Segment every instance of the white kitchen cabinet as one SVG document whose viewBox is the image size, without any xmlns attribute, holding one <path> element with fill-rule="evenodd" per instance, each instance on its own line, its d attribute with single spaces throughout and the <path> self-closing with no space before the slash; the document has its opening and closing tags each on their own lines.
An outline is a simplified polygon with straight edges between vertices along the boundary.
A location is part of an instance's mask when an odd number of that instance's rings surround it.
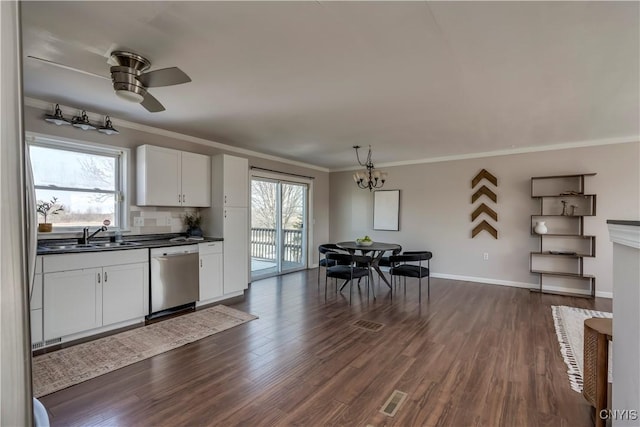
<svg viewBox="0 0 640 427">
<path fill-rule="evenodd" d="M 214 206 L 220 201 L 224 207 L 249 207 L 249 178 L 248 159 L 224 154 L 213 157 L 212 176 L 213 174 L 213 196 Z"/>
<path fill-rule="evenodd" d="M 199 301 L 206 301 L 215 299 L 223 295 L 223 242 L 208 242 L 199 244 Z"/>
<path fill-rule="evenodd" d="M 181 172 L 182 206 L 203 207 L 208 207 L 211 203 L 211 194 L 210 187 L 211 183 L 210 166 L 211 157 L 203 155 L 186 152 L 181 152 Z"/>
<path fill-rule="evenodd" d="M 211 182 L 210 173 L 210 157 L 203 155 L 148 145 L 137 146 L 136 168 L 137 180 L 137 206 L 172 206 L 195 207 L 210 207 Z"/>
<path fill-rule="evenodd" d="M 85 269 L 44 274 L 44 339 L 48 340 L 84 331 L 102 326 L 102 268 L 89 268 Z"/>
<path fill-rule="evenodd" d="M 31 339 L 32 347 L 37 348 L 42 347 L 43 335 L 43 312 L 42 308 L 43 304 L 43 286 L 42 263 L 42 256 L 36 257 L 35 273 L 33 282 L 30 289 L 30 315 Z"/>
<path fill-rule="evenodd" d="M 30 294 L 30 309 L 33 310 L 42 308 L 43 298 L 43 277 L 42 273 L 36 273 L 34 276 L 34 282 L 33 282 Z"/>
<path fill-rule="evenodd" d="M 148 249 L 132 249 L 126 250 L 52 255 L 45 256 L 43 260 L 43 303 L 42 307 L 44 340 L 48 341 L 78 334 L 84 336 L 93 334 L 92 330 L 107 331 L 110 325 L 117 325 L 127 321 L 141 320 L 148 312 L 149 290 L 148 267 Z M 32 325 L 34 312 L 32 309 Z"/>
<path fill-rule="evenodd" d="M 212 168 L 212 208 L 201 210 L 203 229 L 207 236 L 224 237 L 223 276 L 223 294 L 236 293 L 247 288 L 249 280 L 249 263 L 250 259 L 249 244 L 249 219 L 248 196 L 249 192 L 248 169 L 248 159 L 225 155 L 218 155 L 213 157 Z"/>
<path fill-rule="evenodd" d="M 43 277 L 42 273 L 35 273 L 34 280 L 30 294 L 30 313 L 31 335 L 31 342 L 35 349 L 42 346 L 43 336 L 43 317 L 42 319 L 43 312 L 42 308 L 43 304 Z M 41 262 L 40 264 L 40 272 L 41 270 Z"/>
<path fill-rule="evenodd" d="M 31 342 L 33 348 L 38 348 L 42 346 L 43 336 L 43 328 L 42 309 L 37 309 L 35 310 L 31 310 L 30 325 L 31 323 Z"/>
<path fill-rule="evenodd" d="M 149 287 L 148 270 L 148 263 L 138 263 L 134 264 L 113 266 L 103 268 L 102 300 L 103 304 L 103 317 L 102 321 L 103 325 L 108 325 L 142 317 L 148 314 L 148 291 Z"/>
<path fill-rule="evenodd" d="M 223 288 L 225 294 L 241 291 L 248 287 L 249 255 L 248 208 L 229 207 L 224 209 L 223 218 L 224 229 L 223 233 L 225 239 L 224 243 Z"/>
</svg>

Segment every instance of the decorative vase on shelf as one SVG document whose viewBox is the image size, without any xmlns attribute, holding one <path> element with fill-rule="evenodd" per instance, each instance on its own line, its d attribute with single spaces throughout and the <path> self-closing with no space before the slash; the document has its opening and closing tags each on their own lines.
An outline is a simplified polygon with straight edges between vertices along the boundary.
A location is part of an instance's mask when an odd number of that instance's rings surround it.
<svg viewBox="0 0 640 427">
<path fill-rule="evenodd" d="M 545 234 L 549 231 L 548 230 L 545 224 L 545 221 L 539 221 L 535 223 L 534 231 L 538 234 Z"/>
</svg>

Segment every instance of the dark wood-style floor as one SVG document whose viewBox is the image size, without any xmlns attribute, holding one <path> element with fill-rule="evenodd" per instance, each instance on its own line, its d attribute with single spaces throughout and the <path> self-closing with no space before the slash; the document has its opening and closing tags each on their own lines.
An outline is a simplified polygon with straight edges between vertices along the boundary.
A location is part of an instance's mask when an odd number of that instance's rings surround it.
<svg viewBox="0 0 640 427">
<path fill-rule="evenodd" d="M 592 300 L 532 293 L 528 290 L 432 278 L 430 299 L 418 304 L 417 286 L 408 286 L 406 297 L 401 291 L 391 301 L 383 283 L 376 301 L 366 299 L 365 290 L 354 289 L 354 305 L 348 306 L 348 287 L 341 296 L 330 292 L 326 303 L 323 288 L 317 290 L 315 269 L 252 283 L 246 299 L 232 307 L 258 315 L 259 319 L 42 398 L 54 425 L 186 426 L 266 425 L 437 426 L 591 426 L 590 409 L 583 397 L 570 389 L 553 326 L 550 305 L 567 305 L 611 311 L 611 300 Z M 378 412 L 395 388 L 409 395 L 393 419 Z M 350 325 L 360 318 L 385 324 L 380 332 L 372 332 Z"/>
</svg>

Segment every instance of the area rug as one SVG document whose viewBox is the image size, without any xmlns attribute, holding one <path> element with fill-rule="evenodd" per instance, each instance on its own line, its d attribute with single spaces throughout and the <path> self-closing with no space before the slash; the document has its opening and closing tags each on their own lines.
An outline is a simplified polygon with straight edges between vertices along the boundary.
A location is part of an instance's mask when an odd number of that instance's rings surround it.
<svg viewBox="0 0 640 427">
<path fill-rule="evenodd" d="M 253 315 L 221 305 L 216 306 L 155 323 L 142 327 L 38 356 L 33 359 L 33 393 L 35 397 L 40 397 L 68 387 L 195 341 L 258 318 Z"/>
<path fill-rule="evenodd" d="M 583 348 L 584 320 L 593 317 L 608 318 L 612 318 L 612 313 L 598 311 L 566 306 L 551 306 L 556 333 L 560 346 L 560 350 L 564 360 L 568 368 L 568 373 L 571 389 L 581 394 L 583 386 Z M 611 377 L 611 358 L 612 354 L 610 346 L 609 357 L 609 377 Z"/>
</svg>

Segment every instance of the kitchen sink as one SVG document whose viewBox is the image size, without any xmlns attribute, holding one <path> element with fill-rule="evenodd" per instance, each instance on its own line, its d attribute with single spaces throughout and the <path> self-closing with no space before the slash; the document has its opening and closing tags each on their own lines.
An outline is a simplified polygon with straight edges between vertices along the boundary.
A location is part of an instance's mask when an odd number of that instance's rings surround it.
<svg viewBox="0 0 640 427">
<path fill-rule="evenodd" d="M 63 245 L 47 245 L 41 246 L 41 248 L 53 250 L 67 250 L 74 249 L 93 248 L 96 246 L 92 244 L 65 244 Z"/>
<path fill-rule="evenodd" d="M 98 243 L 94 244 L 94 246 L 99 247 L 115 247 L 132 246 L 136 246 L 140 245 L 139 243 L 131 242 L 106 242 L 104 243 Z"/>
<path fill-rule="evenodd" d="M 71 250 L 90 249 L 107 248 L 124 247 L 137 246 L 141 243 L 129 242 L 104 242 L 102 243 L 80 244 L 72 244 L 50 245 L 43 245 L 39 247 L 39 249 L 50 250 Z"/>
</svg>

